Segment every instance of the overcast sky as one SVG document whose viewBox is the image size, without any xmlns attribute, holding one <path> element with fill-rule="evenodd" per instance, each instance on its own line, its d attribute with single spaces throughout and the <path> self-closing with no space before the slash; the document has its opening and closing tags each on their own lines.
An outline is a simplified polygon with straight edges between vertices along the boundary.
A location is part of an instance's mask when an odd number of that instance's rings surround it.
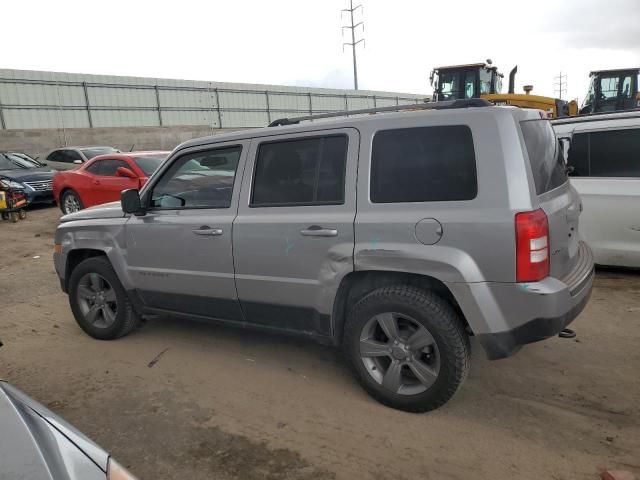
<svg viewBox="0 0 640 480">
<path fill-rule="evenodd" d="M 2 5 L 3 43 L 0 67 L 11 68 L 255 83 L 352 88 L 351 50 L 343 51 L 342 42 L 350 39 L 341 35 L 341 9 L 347 7 L 349 0 L 312 0 L 174 1 L 112 0 L 108 2 L 5 0 Z M 455 2 L 416 0 L 393 1 L 373 0 L 353 1 L 365 7 L 357 12 L 357 21 L 364 20 L 366 47 L 358 49 L 360 88 L 415 93 L 430 93 L 429 72 L 435 66 L 483 61 L 490 57 L 505 75 L 504 92 L 509 69 L 518 64 L 517 91 L 525 84 L 534 84 L 534 93 L 554 96 L 554 78 L 561 70 L 568 75 L 568 97 L 585 97 L 589 70 L 640 66 L 640 0 L 459 0 Z"/>
</svg>

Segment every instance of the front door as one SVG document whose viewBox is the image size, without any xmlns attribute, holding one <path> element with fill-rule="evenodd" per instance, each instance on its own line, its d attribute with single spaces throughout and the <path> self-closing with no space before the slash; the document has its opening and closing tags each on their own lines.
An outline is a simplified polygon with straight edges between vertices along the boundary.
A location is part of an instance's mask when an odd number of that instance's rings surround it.
<svg viewBox="0 0 640 480">
<path fill-rule="evenodd" d="M 142 199 L 148 210 L 145 216 L 132 216 L 126 224 L 127 268 L 136 290 L 147 307 L 167 312 L 185 313 L 205 317 L 241 321 L 242 317 L 234 282 L 232 242 L 232 225 L 237 212 L 240 179 L 249 141 L 239 141 L 189 149 L 169 161 L 143 192 Z"/>
<path fill-rule="evenodd" d="M 356 166 L 359 134 L 353 128 L 310 132 L 302 135 L 280 135 L 252 140 L 241 196 L 240 205 L 233 232 L 234 256 L 238 294 L 247 321 L 276 328 L 325 335 L 332 334 L 330 320 L 335 293 L 342 278 L 353 269 Z"/>
<path fill-rule="evenodd" d="M 130 167 L 125 161 L 118 159 L 101 159 L 96 162 L 99 166 L 97 173 L 93 177 L 91 182 L 92 196 L 94 200 L 93 204 L 101 204 L 116 201 L 120 199 L 120 195 L 123 190 L 135 188 L 139 188 L 139 179 L 121 176 L 117 176 L 116 172 L 119 167 L 130 169 Z"/>
</svg>

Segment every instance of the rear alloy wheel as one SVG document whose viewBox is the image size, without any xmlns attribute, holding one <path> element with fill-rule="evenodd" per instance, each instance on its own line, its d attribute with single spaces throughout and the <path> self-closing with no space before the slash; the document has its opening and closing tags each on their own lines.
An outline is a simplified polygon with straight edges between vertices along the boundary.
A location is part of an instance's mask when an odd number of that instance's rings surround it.
<svg viewBox="0 0 640 480">
<path fill-rule="evenodd" d="M 72 311 L 77 322 L 84 331 L 91 336 L 98 339 L 107 340 L 118 338 L 127 334 L 140 325 L 140 318 L 133 310 L 131 302 L 128 297 L 109 261 L 104 257 L 92 257 L 81 262 L 73 271 L 69 280 L 69 300 Z"/>
<path fill-rule="evenodd" d="M 82 203 L 78 195 L 75 191 L 71 190 L 66 190 L 62 196 L 61 201 L 61 209 L 64 214 L 68 214 L 76 212 L 84 208 Z"/>
<path fill-rule="evenodd" d="M 348 361 L 361 384 L 372 396 L 385 405 L 410 412 L 422 412 L 435 409 L 447 402 L 455 393 L 466 377 L 469 368 L 470 350 L 468 337 L 456 312 L 445 300 L 434 293 L 409 286 L 382 287 L 367 295 L 354 306 L 350 313 L 345 327 L 344 348 Z"/>
</svg>

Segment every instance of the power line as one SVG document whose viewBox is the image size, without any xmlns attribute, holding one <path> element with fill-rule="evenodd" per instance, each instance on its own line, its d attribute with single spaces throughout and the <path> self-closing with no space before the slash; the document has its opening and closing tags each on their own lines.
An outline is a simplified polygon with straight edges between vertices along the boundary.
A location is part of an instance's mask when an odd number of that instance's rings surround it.
<svg viewBox="0 0 640 480">
<path fill-rule="evenodd" d="M 567 92 L 567 74 L 563 74 L 561 70 L 558 76 L 554 76 L 554 90 L 556 93 L 558 98 L 561 99 L 563 98 L 563 93 L 566 94 Z"/>
<path fill-rule="evenodd" d="M 349 0 L 350 8 L 341 10 L 341 16 L 344 12 L 348 12 L 350 16 L 350 24 L 342 27 L 342 31 L 344 35 L 344 29 L 351 29 L 351 42 L 347 42 L 343 43 L 343 51 L 345 45 L 352 47 L 354 77 L 354 89 L 358 91 L 357 65 L 356 50 L 358 44 L 365 41 L 363 37 L 356 41 L 355 33 L 356 27 L 362 26 L 362 30 L 364 33 L 364 22 L 362 21 L 354 24 L 354 13 L 358 8 L 362 9 L 362 5 L 353 6 L 353 0 Z"/>
</svg>

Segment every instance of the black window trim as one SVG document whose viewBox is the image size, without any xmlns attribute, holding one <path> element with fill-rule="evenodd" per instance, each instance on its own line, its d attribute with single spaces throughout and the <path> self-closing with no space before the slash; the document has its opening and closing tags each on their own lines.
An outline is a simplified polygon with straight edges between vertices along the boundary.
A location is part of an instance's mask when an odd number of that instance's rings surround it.
<svg viewBox="0 0 640 480">
<path fill-rule="evenodd" d="M 271 208 L 294 207 L 301 207 L 310 206 L 308 207 L 339 205 L 345 205 L 346 201 L 346 180 L 347 166 L 349 155 L 349 151 L 351 144 L 351 140 L 348 132 L 342 131 L 331 133 L 323 133 L 317 131 L 303 132 L 301 134 L 295 134 L 289 138 L 271 139 L 263 141 L 259 141 L 256 146 L 250 185 L 250 194 L 248 208 Z M 342 179 L 342 201 L 326 201 L 304 202 L 270 203 L 255 204 L 253 201 L 254 194 L 256 173 L 261 145 L 277 143 L 285 143 L 304 140 L 309 140 L 327 138 L 331 137 L 345 137 L 347 141 L 347 147 L 345 150 L 344 169 Z M 312 135 L 305 135 L 308 133 Z"/>
<path fill-rule="evenodd" d="M 368 192 L 367 198 L 369 205 L 379 207 L 385 205 L 409 204 L 414 205 L 429 203 L 427 204 L 435 204 L 439 203 L 446 204 L 452 202 L 459 204 L 463 202 L 471 202 L 477 200 L 480 190 L 480 186 L 478 172 L 478 160 L 473 130 L 469 124 L 465 123 L 458 123 L 454 124 L 436 124 L 401 127 L 385 128 L 375 131 L 371 138 L 371 148 L 369 158 L 369 165 Z M 414 201 L 392 202 L 374 202 L 372 198 L 373 187 L 372 189 L 373 175 L 373 147 L 375 138 L 379 133 L 394 130 L 404 130 L 418 128 L 441 127 L 446 127 L 449 126 L 461 126 L 466 127 L 469 131 L 472 143 L 474 154 L 474 161 L 476 178 L 475 187 L 475 194 L 472 198 L 461 200 L 432 200 Z"/>
<path fill-rule="evenodd" d="M 244 147 L 243 143 L 234 143 L 225 145 L 213 144 L 203 145 L 197 147 L 203 147 L 192 150 L 188 150 L 172 159 L 161 172 L 157 171 L 153 174 L 158 173 L 157 177 L 152 184 L 149 184 L 149 188 L 145 190 L 143 205 L 147 212 L 162 211 L 199 210 L 227 210 L 233 207 L 233 194 L 235 191 L 238 174 L 238 170 L 241 164 Z M 193 155 L 205 152 L 209 152 L 215 150 L 232 149 L 230 148 L 240 148 L 240 154 L 237 165 L 232 186 L 232 193 L 230 205 L 227 207 L 205 206 L 160 207 L 155 207 L 151 206 L 152 197 L 154 189 L 164 176 L 169 169 L 179 160 L 188 155 Z"/>
</svg>

